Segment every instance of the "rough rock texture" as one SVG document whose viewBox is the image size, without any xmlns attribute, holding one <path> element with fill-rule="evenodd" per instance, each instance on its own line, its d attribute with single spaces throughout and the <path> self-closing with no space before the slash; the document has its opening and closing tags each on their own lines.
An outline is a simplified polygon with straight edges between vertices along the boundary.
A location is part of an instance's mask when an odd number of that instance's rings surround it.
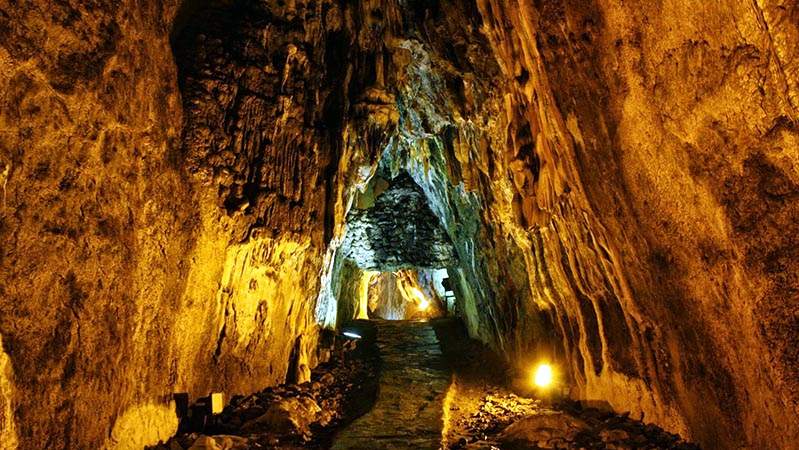
<svg viewBox="0 0 799 450">
<path fill-rule="evenodd" d="M 408 311 L 408 303 L 399 288 L 398 284 L 400 281 L 398 276 L 391 272 L 378 274 L 374 282 L 370 283 L 368 290 L 368 307 L 372 317 L 385 320 L 400 320 L 405 319 Z"/>
<path fill-rule="evenodd" d="M 223 145 L 196 135 L 204 130 L 191 119 L 200 115 L 216 122 L 215 109 L 194 91 L 188 74 L 179 77 L 169 39 L 175 21 L 191 29 L 193 6 L 167 2 L 0 2 L 0 186 L 3 190 L 0 208 L 0 332 L 3 342 L 0 400 L 3 435 L 16 431 L 20 448 L 138 448 L 173 435 L 177 422 L 170 394 L 188 391 L 194 399 L 211 391 L 246 392 L 293 377 L 302 378 L 314 361 L 316 327 L 314 306 L 323 254 L 326 180 L 333 176 L 324 164 L 301 149 L 288 158 L 293 142 L 276 142 L 277 148 L 247 147 L 246 112 L 263 105 L 225 90 L 231 78 L 219 80 L 213 101 L 237 100 L 236 121 L 216 135 L 257 154 L 241 153 L 227 163 L 228 154 L 212 153 Z M 298 58 L 287 41 L 274 63 L 281 74 Z M 275 177 L 257 181 L 273 192 L 260 198 L 246 183 L 263 172 Z M 188 108 L 185 142 L 181 143 L 184 104 L 207 110 L 202 114 Z M 242 210 L 241 185 L 253 201 L 250 212 Z M 283 25 L 279 33 L 289 39 L 299 25 Z M 226 68 L 235 76 L 238 60 L 232 58 Z M 234 78 L 247 88 L 248 72 Z M 269 101 L 267 110 L 284 112 Z M 198 65 L 207 61 L 192 54 Z"/>
<path fill-rule="evenodd" d="M 690 1 L 640 2 L 600 1 L 590 2 L 481 1 L 477 2 L 486 19 L 486 29 L 506 77 L 514 79 L 511 127 L 523 131 L 535 149 L 534 179 L 509 191 L 520 198 L 518 225 L 526 229 L 524 237 L 516 232 L 521 248 L 533 248 L 527 263 L 534 300 L 542 302 L 563 338 L 566 357 L 583 396 L 608 399 L 615 407 L 645 413 L 648 418 L 685 433 L 709 448 L 759 447 L 792 448 L 799 446 L 796 345 L 799 289 L 796 218 L 799 146 L 797 139 L 797 6 L 791 2 L 772 1 L 707 3 Z"/>
<path fill-rule="evenodd" d="M 416 34 L 399 45 L 412 55 L 397 71 L 398 134 L 381 157 L 396 171 L 407 170 L 422 187 L 453 241 L 462 264 L 453 273 L 461 311 L 474 335 L 492 343 L 523 369 L 528 358 L 548 352 L 565 366 L 579 398 L 607 399 L 615 407 L 652 420 L 714 449 L 746 445 L 788 449 L 799 446 L 796 346 L 797 263 L 795 226 L 799 148 L 796 129 L 797 49 L 797 6 L 774 2 L 701 4 L 696 2 L 571 2 L 478 0 L 479 18 L 470 17 L 468 7 L 440 1 L 417 16 Z M 475 55 L 493 53 L 498 69 Z M 485 32 L 490 49 L 485 44 L 469 23 Z"/>
<path fill-rule="evenodd" d="M 303 379 L 313 364 L 317 325 L 336 323 L 336 304 L 322 302 L 315 309 L 328 242 L 342 224 L 356 185 L 366 181 L 387 134 L 382 131 L 397 121 L 394 99 L 384 88 L 391 75 L 383 72 L 383 34 L 375 32 L 382 13 L 379 4 L 214 2 L 63 2 L 0 3 L 0 185 L 3 189 L 0 221 L 0 333 L 3 339 L 2 412 L 4 434 L 17 433 L 21 448 L 137 448 L 171 435 L 177 425 L 171 393 L 188 391 L 193 398 L 214 391 L 242 394 L 288 378 Z"/>
<path fill-rule="evenodd" d="M 428 319 L 446 315 L 444 304 L 427 271 L 407 270 L 396 272 L 383 272 L 370 277 L 367 294 L 368 317 L 376 319 L 393 320 L 411 320 Z"/>
<path fill-rule="evenodd" d="M 232 436 L 239 446 L 246 449 L 320 449 L 329 448 L 333 438 L 341 429 L 370 409 L 376 398 L 380 371 L 380 357 L 375 342 L 376 327 L 371 321 L 355 321 L 347 324 L 346 330 L 358 333 L 362 339 L 337 338 L 333 333 L 324 333 L 323 339 L 330 355 L 313 370 L 310 382 L 290 383 L 270 387 L 250 395 L 235 395 L 219 415 L 209 417 L 204 415 L 206 408 L 193 409 L 198 413 L 181 423 L 181 432 L 167 442 L 151 447 L 146 450 L 185 450 L 208 441 L 208 435 L 220 443 Z M 226 450 L 231 448 L 219 445 Z"/>
<path fill-rule="evenodd" d="M 116 424 L 128 429 L 143 416 L 175 415 L 164 397 L 174 390 L 187 389 L 200 380 L 199 373 L 182 373 L 185 381 L 177 384 L 174 366 L 178 361 L 174 326 L 189 263 L 184 256 L 191 251 L 194 203 L 189 184 L 176 167 L 180 136 L 181 110 L 174 66 L 168 41 L 169 25 L 177 10 L 176 2 L 139 3 L 107 1 L 77 2 L 5 2 L 0 2 L 0 167 L 2 195 L 0 210 L 0 324 L 6 371 L 11 384 L 0 383 L 12 399 L 14 424 L 21 448 L 100 448 Z M 165 437 L 174 431 L 174 418 L 137 431 Z M 182 361 L 192 366 L 199 349 L 184 349 L 193 359 Z"/>
<path fill-rule="evenodd" d="M 11 384 L 11 378 L 13 375 L 8 355 L 4 352 L 0 351 L 0 446 L 3 450 L 16 448 L 18 444 L 18 436 L 14 419 L 13 398 L 13 387 Z M 0 339 L 0 345 L 3 343 Z"/>
<path fill-rule="evenodd" d="M 501 438 L 504 448 L 513 449 L 533 448 L 537 447 L 545 449 L 550 448 L 558 448 L 560 443 L 567 441 L 574 441 L 576 436 L 587 428 L 587 424 L 579 420 L 561 413 L 533 415 L 515 422 L 506 428 L 503 432 Z"/>
<path fill-rule="evenodd" d="M 799 7 L 791 1 L 496 0 L 222 1 L 33 1 L 0 3 L 0 276 L 0 423 L 4 434 L 18 435 L 20 448 L 142 446 L 175 431 L 171 393 L 248 392 L 290 378 L 303 379 L 312 365 L 318 325 L 330 326 L 359 314 L 354 293 L 363 276 L 342 257 L 347 214 L 370 189 L 379 164 L 394 176 L 406 171 L 421 189 L 455 249 L 458 265 L 449 272 L 469 331 L 520 365 L 544 352 L 562 364 L 577 397 L 603 399 L 712 448 L 799 448 L 799 280 L 798 203 Z"/>
<path fill-rule="evenodd" d="M 391 180 L 386 190 L 378 195 L 371 206 L 363 208 L 354 208 L 347 217 L 347 233 L 342 245 L 344 257 L 353 261 L 362 269 L 385 272 L 411 268 L 435 269 L 457 265 L 455 252 L 449 237 L 442 228 L 437 218 L 428 205 L 427 197 L 408 174 L 403 173 Z"/>
</svg>

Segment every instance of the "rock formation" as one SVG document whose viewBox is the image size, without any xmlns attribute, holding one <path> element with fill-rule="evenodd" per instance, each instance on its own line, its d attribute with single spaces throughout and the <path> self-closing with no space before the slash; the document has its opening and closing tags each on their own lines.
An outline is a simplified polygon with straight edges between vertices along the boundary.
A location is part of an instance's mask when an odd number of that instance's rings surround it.
<svg viewBox="0 0 799 450">
<path fill-rule="evenodd" d="M 390 182 L 388 187 L 376 197 L 373 204 L 352 209 L 346 218 L 347 227 L 346 236 L 342 244 L 343 257 L 353 261 L 360 269 L 387 272 L 410 268 L 445 268 L 457 265 L 457 259 L 450 238 L 441 227 L 437 218 L 428 205 L 426 196 L 418 185 L 406 174 L 400 174 Z"/>
<path fill-rule="evenodd" d="M 380 168 L 388 180 L 406 172 L 421 192 L 453 252 L 450 273 L 460 315 L 471 333 L 520 365 L 543 353 L 560 362 L 578 398 L 601 399 L 698 442 L 706 448 L 799 448 L 799 171 L 799 6 L 790 1 L 494 0 L 321 0 L 11 1 L 0 3 L 0 437 L 9 448 L 139 448 L 175 433 L 173 394 L 249 393 L 290 378 L 302 380 L 317 362 L 317 332 L 358 315 L 353 295 L 362 274 L 346 258 L 360 202 L 380 200 L 375 179 Z"/>
</svg>

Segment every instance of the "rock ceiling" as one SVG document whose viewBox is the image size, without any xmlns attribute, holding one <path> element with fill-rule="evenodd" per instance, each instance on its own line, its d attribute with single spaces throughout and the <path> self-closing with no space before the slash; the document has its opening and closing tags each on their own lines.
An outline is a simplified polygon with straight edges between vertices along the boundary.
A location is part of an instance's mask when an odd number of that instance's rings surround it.
<svg viewBox="0 0 799 450">
<path fill-rule="evenodd" d="M 787 1 L 502 0 L 214 1 L 58 1 L 0 2 L 0 189 L 0 440 L 22 448 L 139 448 L 174 433 L 172 393 L 251 392 L 290 378 L 301 380 L 318 361 L 316 346 L 320 330 L 352 317 L 359 269 L 346 260 L 348 216 L 366 224 L 387 200 L 427 199 L 410 210 L 431 237 L 417 255 L 386 255 L 386 260 L 449 264 L 457 310 L 471 334 L 520 364 L 535 355 L 550 354 L 565 367 L 576 397 L 604 400 L 711 448 L 799 448 L 799 377 L 799 168 L 799 7 Z M 378 176 L 389 181 L 403 172 L 405 187 L 385 198 L 374 194 Z"/>
</svg>

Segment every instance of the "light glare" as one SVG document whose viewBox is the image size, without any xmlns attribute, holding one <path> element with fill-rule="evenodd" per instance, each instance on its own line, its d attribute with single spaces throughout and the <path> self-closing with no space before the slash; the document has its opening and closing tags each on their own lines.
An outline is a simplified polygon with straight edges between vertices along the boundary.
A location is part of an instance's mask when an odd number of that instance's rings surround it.
<svg viewBox="0 0 799 450">
<path fill-rule="evenodd" d="M 425 311 L 429 308 L 430 304 L 430 302 L 426 299 L 422 298 L 424 299 L 421 299 L 418 306 L 421 311 Z"/>
<path fill-rule="evenodd" d="M 413 296 L 416 297 L 417 303 L 417 308 L 421 311 L 425 311 L 431 306 L 430 302 L 422 291 L 415 287 L 410 287 L 409 289 Z"/>
<path fill-rule="evenodd" d="M 546 363 L 542 363 L 537 366 L 534 373 L 533 381 L 536 386 L 542 388 L 548 387 L 552 384 L 554 377 L 552 366 Z"/>
</svg>

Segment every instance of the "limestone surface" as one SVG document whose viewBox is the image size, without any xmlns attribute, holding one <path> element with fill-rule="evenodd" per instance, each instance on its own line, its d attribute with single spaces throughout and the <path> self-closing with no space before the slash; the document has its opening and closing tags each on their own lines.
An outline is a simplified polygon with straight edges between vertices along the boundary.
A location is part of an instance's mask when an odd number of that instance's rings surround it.
<svg viewBox="0 0 799 450">
<path fill-rule="evenodd" d="M 457 265 L 457 259 L 453 245 L 438 219 L 428 205 L 428 201 L 424 193 L 408 174 L 403 173 L 392 180 L 386 190 L 378 195 L 371 207 L 360 209 L 353 209 L 347 217 L 347 233 L 342 245 L 344 257 L 350 259 L 363 270 L 386 272 L 412 268 L 430 269 L 451 267 Z"/>
<path fill-rule="evenodd" d="M 540 356 L 556 360 L 577 399 L 602 400 L 711 449 L 754 448 L 799 449 L 799 129 L 799 5 L 791 0 L 661 0 L 452 0 L 260 1 L 0 0 L 0 438 L 21 449 L 142 447 L 175 433 L 173 394 L 250 393 L 288 380 L 303 381 L 317 363 L 318 332 L 358 316 L 361 272 L 347 257 L 348 222 L 380 200 L 381 184 L 405 172 L 415 185 L 413 197 L 426 202 L 423 225 L 442 246 L 408 246 L 407 238 L 392 242 L 390 265 L 447 260 L 458 315 L 472 335 L 498 351 L 520 373 Z"/>
</svg>

